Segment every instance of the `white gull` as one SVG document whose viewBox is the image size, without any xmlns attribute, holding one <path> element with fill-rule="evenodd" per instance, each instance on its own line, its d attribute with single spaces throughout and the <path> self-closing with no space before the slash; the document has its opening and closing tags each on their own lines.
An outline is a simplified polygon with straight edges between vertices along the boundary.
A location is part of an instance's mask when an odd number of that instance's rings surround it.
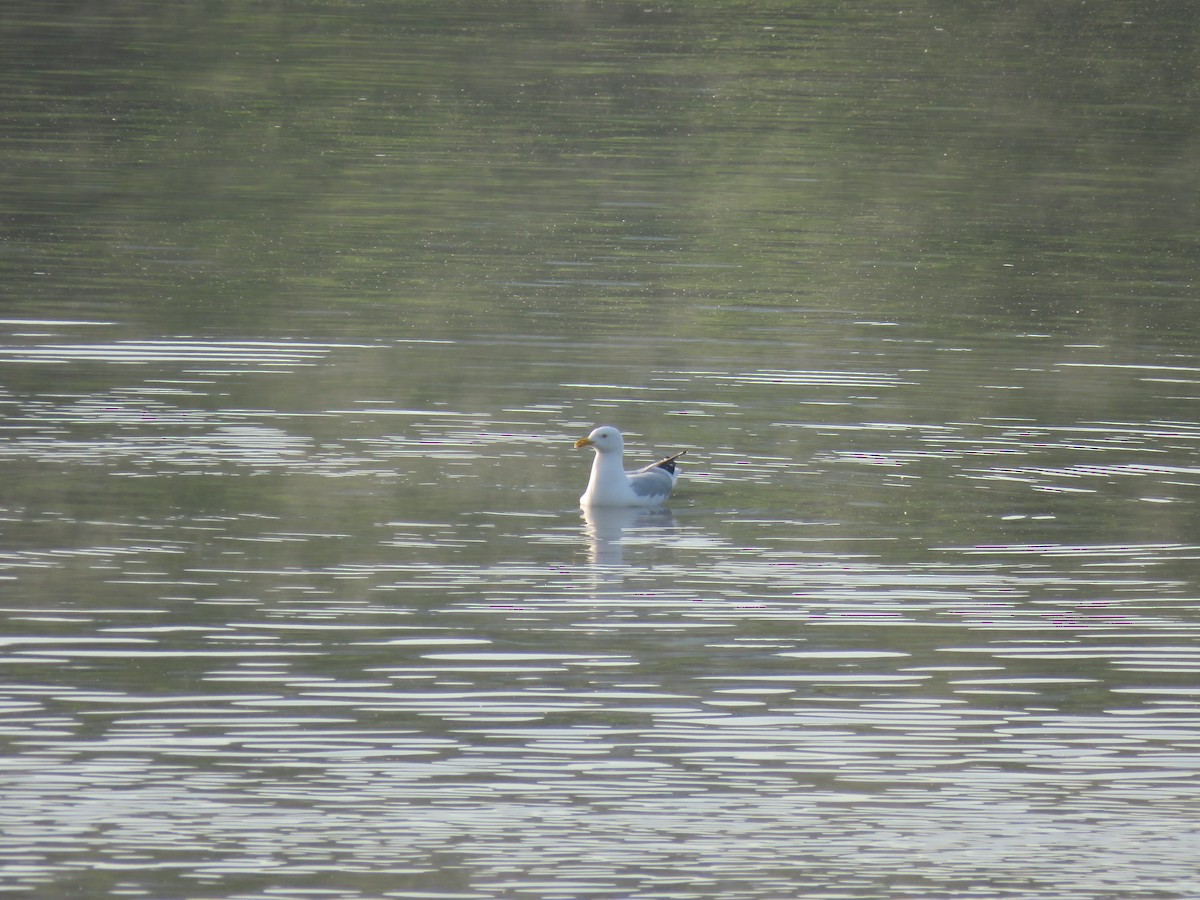
<svg viewBox="0 0 1200 900">
<path fill-rule="evenodd" d="M 623 468 L 623 436 L 615 427 L 604 425 L 596 428 L 586 437 L 575 442 L 574 448 L 590 447 L 596 452 L 587 489 L 580 499 L 580 507 L 642 507 L 659 505 L 669 496 L 678 478 L 675 461 L 686 452 L 686 449 L 643 468 L 627 472 Z"/>
</svg>

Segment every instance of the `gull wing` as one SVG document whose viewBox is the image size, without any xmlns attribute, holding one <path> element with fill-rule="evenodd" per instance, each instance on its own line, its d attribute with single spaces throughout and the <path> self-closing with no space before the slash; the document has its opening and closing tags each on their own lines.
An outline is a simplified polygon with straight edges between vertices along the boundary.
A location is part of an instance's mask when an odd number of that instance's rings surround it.
<svg viewBox="0 0 1200 900">
<path fill-rule="evenodd" d="M 643 468 L 626 473 L 632 490 L 640 497 L 666 495 L 670 493 L 677 480 L 675 461 L 688 451 L 684 450 Z"/>
</svg>

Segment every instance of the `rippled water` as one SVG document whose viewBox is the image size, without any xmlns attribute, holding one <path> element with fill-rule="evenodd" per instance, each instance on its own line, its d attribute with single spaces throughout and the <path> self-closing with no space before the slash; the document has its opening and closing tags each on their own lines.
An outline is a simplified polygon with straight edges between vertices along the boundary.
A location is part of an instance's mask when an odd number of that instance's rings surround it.
<svg viewBox="0 0 1200 900">
<path fill-rule="evenodd" d="M 912 418 L 904 403 L 925 404 L 930 377 L 898 366 L 906 351 L 889 349 L 873 371 L 714 366 L 693 371 L 648 369 L 640 383 L 576 382 L 569 341 L 539 349 L 538 364 L 578 399 L 494 411 L 400 405 L 370 389 L 382 355 L 471 365 L 472 342 L 432 344 L 184 339 L 102 341 L 105 323 L 7 321 L 9 330 L 46 329 L 46 336 L 9 340 L 0 365 L 19 381 L 31 367 L 65 374 L 7 394 L 1 458 L 24 477 L 6 489 L 3 554 L 4 866 L 9 884 L 48 896 L 664 896 L 1186 896 L 1194 890 L 1200 739 L 1194 516 L 1199 425 L 1177 421 Z M 573 507 L 589 462 L 569 449 L 595 409 L 616 420 L 646 421 L 692 449 L 679 493 L 666 510 L 581 513 Z M 1101 368 L 1109 389 L 1173 392 L 1150 363 Z M 308 391 L 272 394 L 278 380 L 306 379 Z M 788 411 L 776 402 L 782 390 L 810 400 Z M 878 420 L 855 421 L 864 403 L 880 403 Z M 86 366 L 90 388 L 70 387 Z"/>
<path fill-rule="evenodd" d="M 5 212 L 0 235 L 0 892 L 42 898 L 646 898 L 1171 898 L 1200 896 L 1200 415 L 1200 335 L 1195 316 L 1195 15 L 1182 5 L 994 6 L 543 4 L 88 4 L 11 0 L 0 17 Z M 571 445 L 599 421 L 619 425 L 638 461 L 687 448 L 678 490 L 664 510 L 579 512 L 590 459 Z"/>
</svg>

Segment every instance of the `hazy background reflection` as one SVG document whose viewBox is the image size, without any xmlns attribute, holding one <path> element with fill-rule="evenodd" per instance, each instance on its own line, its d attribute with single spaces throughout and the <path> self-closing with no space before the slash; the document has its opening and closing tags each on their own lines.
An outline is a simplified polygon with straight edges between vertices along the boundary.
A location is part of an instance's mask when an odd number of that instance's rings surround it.
<svg viewBox="0 0 1200 900">
<path fill-rule="evenodd" d="M 1196 18 L 1188 3 L 970 5 L 551 3 L 170 4 L 13 1 L 0 12 L 3 215 L 0 220 L 0 876 L 29 896 L 348 897 L 1180 897 L 1197 893 L 1200 719 L 1198 320 Z M 637 460 L 688 447 L 678 492 L 663 512 L 582 516 L 576 506 L 591 460 L 570 445 L 599 421 L 620 425 Z"/>
</svg>

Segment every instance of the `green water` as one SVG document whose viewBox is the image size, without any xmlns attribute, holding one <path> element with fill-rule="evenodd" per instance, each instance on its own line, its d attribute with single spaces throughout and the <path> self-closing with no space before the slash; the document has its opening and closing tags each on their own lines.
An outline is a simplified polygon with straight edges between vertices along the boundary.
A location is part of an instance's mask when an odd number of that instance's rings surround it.
<svg viewBox="0 0 1200 900">
<path fill-rule="evenodd" d="M 36 897 L 451 898 L 1182 897 L 1196 894 L 1197 594 L 1200 458 L 1195 14 L 1187 3 L 733 3 L 17 2 L 0 18 L 0 838 L 0 884 Z M 677 494 L 658 516 L 580 517 L 589 459 L 571 445 L 599 421 L 625 430 L 632 465 L 686 447 Z"/>
</svg>

